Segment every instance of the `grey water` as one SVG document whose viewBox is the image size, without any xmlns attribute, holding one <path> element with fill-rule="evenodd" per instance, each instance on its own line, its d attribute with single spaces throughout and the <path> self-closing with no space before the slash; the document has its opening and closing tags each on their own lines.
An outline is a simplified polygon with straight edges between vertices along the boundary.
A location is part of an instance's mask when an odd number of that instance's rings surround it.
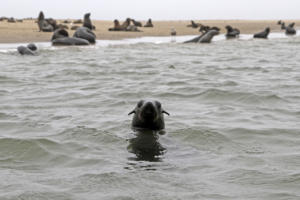
<svg viewBox="0 0 300 200">
<path fill-rule="evenodd" d="M 23 56 L 16 54 L 15 45 L 3 45 L 0 49 L 0 200 L 38 200 L 42 199 L 69 200 L 140 200 L 187 200 L 191 199 L 202 200 L 295 200 L 300 198 L 300 37 L 281 37 L 264 40 L 220 40 L 207 44 L 182 44 L 178 42 L 169 42 L 170 38 L 141 40 L 140 42 L 118 42 L 104 43 L 98 40 L 98 45 L 87 47 L 67 47 L 55 48 L 47 44 L 40 44 L 39 56 Z M 127 115 L 140 99 L 152 99 L 160 101 L 163 107 L 171 116 L 165 116 L 165 134 L 151 135 L 152 133 L 141 135 L 134 133 L 131 129 L 131 116 Z M 149 156 L 139 156 L 136 150 L 145 148 Z"/>
</svg>

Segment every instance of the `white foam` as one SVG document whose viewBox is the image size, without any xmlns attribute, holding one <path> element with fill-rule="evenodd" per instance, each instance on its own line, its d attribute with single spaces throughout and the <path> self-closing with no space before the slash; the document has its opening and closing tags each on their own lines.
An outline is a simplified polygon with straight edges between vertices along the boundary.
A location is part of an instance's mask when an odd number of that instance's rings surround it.
<svg viewBox="0 0 300 200">
<path fill-rule="evenodd" d="M 151 37 L 144 37 L 127 39 L 117 40 L 97 40 L 96 47 L 99 46 L 104 47 L 112 45 L 125 45 L 143 43 L 163 44 L 166 43 L 181 43 L 188 40 L 192 39 L 200 35 L 187 35 L 185 36 L 173 36 Z M 7 44 L 0 44 L 0 52 L 7 52 L 16 51 L 17 46 L 23 45 L 25 46 L 29 43 L 9 43 Z M 273 32 L 271 33 L 270 33 L 268 38 L 271 39 L 278 39 L 291 37 L 292 36 L 288 36 L 283 32 Z M 35 43 L 39 49 L 56 49 L 60 47 L 53 47 L 50 42 L 37 42 Z M 253 39 L 253 34 L 241 34 L 239 38 L 239 40 L 249 40 Z M 220 34 L 220 35 L 215 36 L 212 41 L 216 42 L 219 41 L 226 40 L 226 38 L 224 34 Z M 300 30 L 298 30 L 296 36 L 300 36 Z"/>
</svg>

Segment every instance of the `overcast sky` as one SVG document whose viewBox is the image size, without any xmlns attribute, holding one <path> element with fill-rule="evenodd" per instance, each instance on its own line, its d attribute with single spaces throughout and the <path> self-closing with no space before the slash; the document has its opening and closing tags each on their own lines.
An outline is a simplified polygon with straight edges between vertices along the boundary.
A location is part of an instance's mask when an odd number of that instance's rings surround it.
<svg viewBox="0 0 300 200">
<path fill-rule="evenodd" d="M 39 11 L 44 11 L 46 17 L 60 18 L 64 19 L 68 18 L 73 19 L 82 18 L 83 14 L 87 12 L 91 12 L 91 19 L 101 19 L 105 20 L 122 19 L 129 17 L 141 20 L 151 18 L 155 20 L 176 20 L 181 19 L 185 20 L 196 19 L 300 19 L 300 0 L 213 0 L 1 0 L 0 16 L 15 17 L 15 18 L 34 17 L 38 16 Z"/>
</svg>

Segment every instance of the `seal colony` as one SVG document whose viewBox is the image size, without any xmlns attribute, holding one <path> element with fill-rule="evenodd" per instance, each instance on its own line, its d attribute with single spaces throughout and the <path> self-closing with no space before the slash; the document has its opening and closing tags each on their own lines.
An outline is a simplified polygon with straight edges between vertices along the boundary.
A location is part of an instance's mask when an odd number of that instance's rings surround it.
<svg viewBox="0 0 300 200">
<path fill-rule="evenodd" d="M 41 11 L 38 16 L 36 23 L 40 32 L 53 32 L 51 39 L 49 36 L 51 43 L 56 46 L 88 45 L 96 43 L 96 35 L 93 31 L 97 29 L 90 18 L 91 13 L 84 14 L 83 19 L 77 20 L 60 20 L 64 24 L 60 24 L 55 20 L 51 18 L 46 18 L 43 12 Z M 189 24 L 183 25 L 186 27 L 197 28 L 201 34 L 196 37 L 186 41 L 183 43 L 209 43 L 213 41 L 214 36 L 218 35 L 221 31 L 226 30 L 225 37 L 228 39 L 238 38 L 241 33 L 240 29 L 227 24 L 224 29 L 219 26 L 211 26 L 202 24 L 191 20 Z M 114 25 L 112 28 L 108 28 L 108 32 L 112 31 L 121 32 L 119 31 L 130 32 L 143 32 L 138 28 L 142 27 L 144 31 L 150 27 L 155 28 L 150 17 L 143 27 L 143 22 L 141 22 L 131 18 L 127 18 L 124 22 L 121 23 L 116 19 L 113 21 Z M 295 22 L 291 23 L 286 26 L 284 21 L 279 20 L 278 22 L 276 21 L 272 27 L 274 27 L 275 24 L 284 30 L 286 35 L 295 35 L 297 32 L 295 26 Z M 267 27 L 263 31 L 253 34 L 253 38 L 262 38 L 266 39 L 271 32 L 271 28 Z M 181 30 L 172 26 L 168 30 L 168 36 L 182 35 Z M 6 21 L 10 21 L 10 18 L 2 17 L 0 19 L 0 24 Z M 23 55 L 30 55 L 33 53 L 21 53 L 25 52 L 25 48 L 19 52 Z M 68 29 L 76 31 L 70 34 L 69 35 Z M 171 42 L 176 38 L 173 36 Z M 27 47 L 26 52 L 30 52 Z M 18 22 L 24 20 L 15 20 Z M 116 36 L 119 37 L 120 33 Z M 33 20 L 32 18 L 28 20 Z M 76 23 L 77 25 L 73 25 Z"/>
</svg>

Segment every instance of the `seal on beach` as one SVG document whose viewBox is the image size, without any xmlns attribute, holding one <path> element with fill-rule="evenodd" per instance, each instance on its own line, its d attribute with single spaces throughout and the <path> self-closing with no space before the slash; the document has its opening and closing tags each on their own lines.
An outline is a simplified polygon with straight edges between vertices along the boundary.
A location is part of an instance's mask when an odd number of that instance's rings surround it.
<svg viewBox="0 0 300 200">
<path fill-rule="evenodd" d="M 16 20 L 12 17 L 10 18 L 8 18 L 7 21 L 9 23 L 16 23 Z"/>
<path fill-rule="evenodd" d="M 126 22 L 123 22 L 123 23 L 120 27 L 121 30 L 126 31 L 127 28 L 130 24 L 131 20 L 132 19 L 128 18 L 124 21 Z"/>
<path fill-rule="evenodd" d="M 256 38 L 260 38 L 267 39 L 268 36 L 270 32 L 270 28 L 268 26 L 264 31 L 254 34 L 254 36 L 252 37 Z"/>
<path fill-rule="evenodd" d="M 136 21 L 133 19 L 131 19 L 132 23 L 137 27 L 142 27 L 142 23 L 138 21 Z"/>
<path fill-rule="evenodd" d="M 47 19 L 45 19 L 44 14 L 41 10 L 41 12 L 39 14 L 37 22 L 39 27 L 39 31 L 46 32 L 53 32 L 56 28 L 57 30 L 56 22 L 57 21 L 51 18 Z"/>
<path fill-rule="evenodd" d="M 215 30 L 219 32 L 220 30 L 220 28 L 214 26 L 214 27 L 207 26 L 203 25 L 200 25 L 200 27 L 199 32 L 204 33 L 205 33 L 211 30 Z"/>
<path fill-rule="evenodd" d="M 72 27 L 71 25 L 71 30 L 78 30 L 76 29 L 80 27 L 81 26 L 74 25 Z"/>
<path fill-rule="evenodd" d="M 228 25 L 224 28 L 226 28 L 227 32 L 225 36 L 229 39 L 230 38 L 234 38 L 238 37 L 240 33 L 239 29 L 233 28 L 229 25 Z"/>
<path fill-rule="evenodd" d="M 77 28 L 73 36 L 73 37 L 77 38 L 81 38 L 89 41 L 89 43 L 94 44 L 96 41 L 96 36 L 92 31 L 92 30 L 86 27 L 81 27 Z"/>
<path fill-rule="evenodd" d="M 285 22 L 282 22 L 281 25 L 281 30 L 285 30 L 286 29 Z"/>
<path fill-rule="evenodd" d="M 194 39 L 187 41 L 183 42 L 186 43 L 210 43 L 214 36 L 219 34 L 219 31 L 215 30 L 209 30 L 208 32 L 204 33 L 203 34 L 199 36 L 194 38 Z"/>
<path fill-rule="evenodd" d="M 26 46 L 19 46 L 17 49 L 18 52 L 22 55 L 36 55 L 37 47 L 35 44 L 31 43 L 29 44 L 25 47 Z"/>
<path fill-rule="evenodd" d="M 296 31 L 294 27 L 295 23 L 292 23 L 288 25 L 285 30 L 287 31 L 285 33 L 288 35 L 295 35 L 296 33 Z"/>
<path fill-rule="evenodd" d="M 57 27 L 57 29 L 68 29 L 70 28 L 66 25 L 62 24 L 58 24 Z"/>
<path fill-rule="evenodd" d="M 138 26 L 133 25 L 129 25 L 128 27 L 127 25 L 126 31 L 133 32 L 142 32 L 136 27 Z"/>
<path fill-rule="evenodd" d="M 132 122 L 132 128 L 137 129 L 143 129 L 156 130 L 156 131 L 164 129 L 165 127 L 163 114 L 165 114 L 169 115 L 169 113 L 164 110 L 163 109 L 161 103 L 157 101 L 140 100 L 137 104 L 134 110 L 129 113 L 128 115 L 134 114 Z"/>
<path fill-rule="evenodd" d="M 144 26 L 145 27 L 154 27 L 152 23 L 151 17 L 150 20 L 149 18 L 147 22 Z"/>
<path fill-rule="evenodd" d="M 283 24 L 282 23 L 282 20 L 280 20 L 276 23 L 279 25 Z"/>
<path fill-rule="evenodd" d="M 69 37 L 69 36 L 68 32 L 64 29 L 57 29 L 54 33 L 51 40 L 52 41 L 52 45 L 59 46 L 63 46 L 80 45 L 88 45 L 90 44 L 88 40 L 82 39 L 83 38 Z"/>
<path fill-rule="evenodd" d="M 83 21 L 80 19 L 76 20 L 74 20 L 73 23 L 76 24 L 83 24 Z"/>
<path fill-rule="evenodd" d="M 196 23 L 192 20 L 191 19 L 191 24 L 187 25 L 187 27 L 197 28 L 202 25 L 198 23 Z"/>
<path fill-rule="evenodd" d="M 121 26 L 118 20 L 116 18 L 114 21 L 114 27 L 112 28 L 107 29 L 110 31 L 121 31 L 121 29 L 122 31 Z"/>
<path fill-rule="evenodd" d="M 91 30 L 93 30 L 93 27 L 90 17 L 91 14 L 90 13 L 86 13 L 84 16 L 83 27 L 86 27 L 90 29 Z"/>
</svg>

